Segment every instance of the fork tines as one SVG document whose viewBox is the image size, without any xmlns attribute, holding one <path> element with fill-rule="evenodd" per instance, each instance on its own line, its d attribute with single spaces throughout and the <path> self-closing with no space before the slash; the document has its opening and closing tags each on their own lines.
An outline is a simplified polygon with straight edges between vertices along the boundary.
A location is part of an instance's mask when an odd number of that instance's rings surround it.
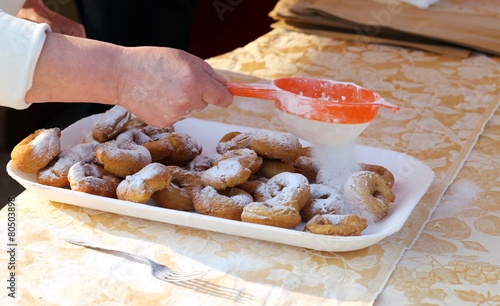
<svg viewBox="0 0 500 306">
<path fill-rule="evenodd" d="M 208 271 L 187 272 L 177 271 L 173 271 L 162 277 L 157 277 L 160 279 L 165 281 L 176 282 L 192 280 L 200 277 L 208 272 Z"/>
</svg>

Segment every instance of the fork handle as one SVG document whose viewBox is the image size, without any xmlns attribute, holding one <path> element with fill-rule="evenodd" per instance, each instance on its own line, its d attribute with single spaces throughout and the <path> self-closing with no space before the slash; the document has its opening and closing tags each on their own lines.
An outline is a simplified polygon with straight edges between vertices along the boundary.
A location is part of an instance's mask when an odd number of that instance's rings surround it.
<svg viewBox="0 0 500 306">
<path fill-rule="evenodd" d="M 76 240 L 69 238 L 66 237 L 65 240 L 70 243 L 76 245 L 81 246 L 92 249 L 103 251 L 107 251 L 119 253 L 128 256 L 136 258 L 144 262 L 148 263 L 149 261 L 147 258 L 141 255 L 123 251 L 107 247 L 104 247 L 95 245 L 91 245 L 85 242 L 80 240 Z"/>
</svg>

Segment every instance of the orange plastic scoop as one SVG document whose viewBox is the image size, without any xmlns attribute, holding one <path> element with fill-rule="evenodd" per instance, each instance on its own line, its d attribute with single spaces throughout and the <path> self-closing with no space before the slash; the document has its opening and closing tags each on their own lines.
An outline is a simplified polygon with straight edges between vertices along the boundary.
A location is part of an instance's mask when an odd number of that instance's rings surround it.
<svg viewBox="0 0 500 306">
<path fill-rule="evenodd" d="M 280 118 L 287 130 L 298 137 L 313 143 L 329 145 L 354 140 L 376 117 L 380 108 L 385 107 L 398 111 L 398 107 L 384 100 L 379 94 L 352 83 L 346 83 L 320 79 L 298 78 L 282 78 L 274 81 L 270 84 L 247 84 L 227 83 L 226 85 L 233 95 L 260 99 L 273 100 L 279 111 Z"/>
<path fill-rule="evenodd" d="M 277 108 L 288 113 L 309 119 L 325 122 L 355 124 L 371 122 L 377 115 L 380 106 L 398 111 L 398 107 L 386 101 L 377 93 L 359 86 L 353 83 L 340 82 L 328 80 L 307 78 L 282 78 L 274 80 L 271 84 L 250 84 L 228 83 L 226 85 L 233 95 L 270 100 L 274 101 Z"/>
<path fill-rule="evenodd" d="M 274 101 L 276 106 L 280 111 L 280 116 L 285 126 L 289 131 L 306 140 L 317 143 L 328 144 L 346 141 L 357 137 L 377 115 L 381 106 L 398 111 L 398 107 L 386 101 L 378 94 L 370 90 L 361 87 L 353 83 L 340 82 L 322 79 L 300 78 L 282 78 L 274 80 L 271 84 L 249 84 L 227 83 L 226 85 L 233 95 L 270 100 Z"/>
</svg>

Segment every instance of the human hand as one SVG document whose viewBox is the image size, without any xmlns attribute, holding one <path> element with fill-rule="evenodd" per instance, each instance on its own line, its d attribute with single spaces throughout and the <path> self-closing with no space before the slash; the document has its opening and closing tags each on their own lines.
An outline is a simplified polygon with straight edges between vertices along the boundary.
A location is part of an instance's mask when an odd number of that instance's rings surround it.
<svg viewBox="0 0 500 306">
<path fill-rule="evenodd" d="M 51 28 L 53 32 L 74 36 L 81 37 L 86 37 L 85 29 L 82 25 L 51 10 L 45 6 L 42 0 L 26 0 L 26 2 L 18 13 L 17 17 L 29 20 L 38 23 L 47 23 Z"/>
<path fill-rule="evenodd" d="M 121 105 L 144 121 L 158 127 L 166 127 L 189 116 L 192 112 L 200 111 L 210 104 L 222 107 L 227 107 L 232 103 L 233 97 L 224 85 L 225 80 L 216 73 L 211 66 L 201 59 L 178 49 L 150 47 L 137 47 L 133 48 L 125 48 L 120 58 L 118 68 L 119 89 L 118 97 L 120 106 Z"/>
</svg>

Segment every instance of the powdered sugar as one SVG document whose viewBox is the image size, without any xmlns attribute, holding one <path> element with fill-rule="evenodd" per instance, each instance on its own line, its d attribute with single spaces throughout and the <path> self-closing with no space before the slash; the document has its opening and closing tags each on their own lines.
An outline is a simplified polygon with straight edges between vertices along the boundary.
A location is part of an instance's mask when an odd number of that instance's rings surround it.
<svg viewBox="0 0 500 306">
<path fill-rule="evenodd" d="M 261 143 L 264 142 L 268 142 L 272 144 L 284 148 L 290 147 L 288 148 L 292 149 L 300 145 L 299 139 L 294 135 L 289 133 L 285 133 L 272 131 L 261 131 L 254 134 L 252 139 Z"/>
<path fill-rule="evenodd" d="M 282 110 L 294 115 L 299 116 L 303 116 L 311 112 L 314 106 L 310 103 L 305 103 L 304 100 L 292 95 L 284 94 L 278 96 L 281 102 L 282 108 Z"/>
<path fill-rule="evenodd" d="M 162 185 L 160 184 L 155 184 L 155 186 L 149 182 L 156 178 L 161 179 L 161 173 L 167 173 L 166 167 L 159 163 L 152 163 L 147 165 L 137 172 L 132 175 L 128 175 L 117 187 L 117 193 L 122 194 L 127 194 L 127 192 L 132 192 L 140 194 L 146 194 L 155 192 L 158 189 L 156 185 Z"/>
<path fill-rule="evenodd" d="M 300 193 L 304 192 L 304 190 L 309 184 L 306 178 L 302 175 L 295 173 L 283 172 L 278 174 L 273 177 L 265 184 L 260 185 L 255 192 L 261 197 L 261 200 L 264 200 L 270 204 L 274 205 L 278 205 L 281 203 L 287 203 L 297 198 Z"/>
<path fill-rule="evenodd" d="M 337 213 L 344 211 L 344 203 L 342 193 L 340 187 L 333 188 L 325 185 L 319 184 L 310 184 L 311 198 L 311 210 L 320 214 L 325 214 L 329 213 L 333 210 Z"/>
<path fill-rule="evenodd" d="M 103 173 L 99 170 L 97 165 L 82 163 L 83 162 L 79 162 L 77 163 L 76 163 L 71 167 L 69 172 L 68 177 L 74 178 L 75 181 L 78 180 L 82 179 L 86 177 L 90 177 L 101 178 Z"/>
<path fill-rule="evenodd" d="M 31 143 L 33 147 L 33 156 L 38 157 L 48 154 L 52 155 L 56 151 L 60 151 L 60 142 L 59 137 L 55 129 L 47 129 L 42 131 L 33 139 Z"/>
<path fill-rule="evenodd" d="M 147 142 L 152 140 L 151 137 L 142 132 L 140 129 L 136 128 L 129 128 L 121 133 L 116 137 L 116 141 L 121 142 L 133 142 L 137 144 L 143 144 Z"/>
<path fill-rule="evenodd" d="M 327 214 L 323 214 L 322 217 L 323 218 L 327 220 L 330 224 L 335 225 L 341 225 L 349 215 L 328 214 Z"/>
<path fill-rule="evenodd" d="M 222 190 L 228 187 L 233 187 L 246 181 L 249 177 L 251 173 L 251 170 L 243 166 L 238 160 L 234 158 L 229 159 L 221 160 L 218 164 L 208 169 L 201 174 L 201 181 L 203 185 L 210 185 L 218 190 Z"/>
<path fill-rule="evenodd" d="M 219 159 L 221 155 L 217 153 L 212 153 L 214 154 L 204 155 L 200 154 L 190 161 L 187 166 L 188 170 L 196 172 L 203 172 L 212 167 L 214 162 L 214 160 Z"/>
<path fill-rule="evenodd" d="M 253 200 L 251 196 L 247 194 L 248 195 L 242 194 L 237 194 L 230 197 L 233 202 L 238 206 L 243 207 L 252 202 Z"/>
<path fill-rule="evenodd" d="M 50 163 L 46 168 L 40 170 L 38 174 L 39 180 L 53 180 L 58 178 L 62 176 L 67 176 L 68 173 L 71 166 L 78 162 L 80 158 L 77 154 L 69 150 L 65 150 L 60 153 L 57 158 Z"/>
<path fill-rule="evenodd" d="M 355 159 L 355 145 L 354 141 L 344 142 L 344 143 L 328 145 L 314 145 L 312 151 L 316 161 L 318 170 L 317 182 L 333 188 L 340 188 L 352 174 L 360 170 L 359 166 Z"/>
<path fill-rule="evenodd" d="M 118 142 L 113 140 L 104 143 L 97 146 L 97 150 L 102 152 L 106 154 L 110 159 L 115 160 L 119 160 L 124 157 L 133 160 L 140 161 L 147 160 L 151 161 L 151 154 L 144 146 L 138 145 L 134 143 L 128 142 Z"/>
<path fill-rule="evenodd" d="M 70 150 L 79 156 L 81 161 L 93 162 L 97 162 L 95 151 L 97 144 L 95 143 L 84 143 L 76 145 Z"/>
<path fill-rule="evenodd" d="M 203 174 L 203 179 L 209 179 L 207 180 L 218 179 L 222 179 L 224 182 L 228 178 L 234 177 L 239 175 L 243 169 L 243 167 L 238 160 L 234 159 L 225 159 L 227 160 L 222 160 L 215 166 L 207 170 Z"/>
<path fill-rule="evenodd" d="M 151 163 L 144 167 L 133 175 L 127 176 L 126 180 L 130 180 L 145 181 L 152 178 L 157 174 L 162 172 L 166 172 L 166 170 L 165 166 L 159 163 Z"/>
<path fill-rule="evenodd" d="M 117 105 L 116 105 L 111 108 L 112 109 L 107 110 L 95 124 L 98 125 L 107 127 L 116 125 L 116 123 L 125 117 L 130 115 L 126 109 L 121 106 Z"/>
<path fill-rule="evenodd" d="M 131 118 L 131 114 L 127 110 L 122 107 L 117 105 L 103 113 L 99 120 L 95 121 L 92 127 L 92 134 L 94 138 L 101 142 L 106 141 L 113 138 L 125 129 Z"/>
</svg>

